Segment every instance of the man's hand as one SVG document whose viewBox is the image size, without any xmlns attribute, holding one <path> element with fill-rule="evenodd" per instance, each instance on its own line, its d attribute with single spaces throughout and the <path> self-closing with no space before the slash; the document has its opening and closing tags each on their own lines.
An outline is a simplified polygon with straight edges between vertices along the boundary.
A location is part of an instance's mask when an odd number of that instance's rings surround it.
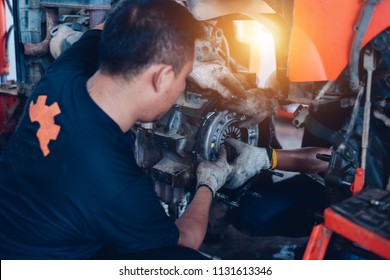
<svg viewBox="0 0 390 280">
<path fill-rule="evenodd" d="M 211 63 L 195 62 L 192 72 L 189 74 L 188 78 L 189 82 L 193 83 L 197 87 L 204 90 L 208 90 L 216 92 L 229 101 L 234 96 L 245 96 L 245 90 L 238 79 L 236 78 L 228 68 L 222 65 L 215 63 Z"/>
<path fill-rule="evenodd" d="M 230 180 L 225 184 L 225 187 L 231 189 L 235 189 L 243 185 L 245 182 L 256 174 L 260 173 L 261 170 L 270 168 L 271 165 L 269 156 L 266 149 L 253 146 L 237 140 L 233 138 L 225 138 L 225 144 L 233 147 L 238 154 L 232 165 L 233 169 Z"/>
<path fill-rule="evenodd" d="M 197 178 L 197 189 L 200 188 L 195 194 L 190 204 L 183 214 L 176 220 L 176 224 L 180 232 L 180 235 L 178 245 L 192 248 L 197 250 L 203 242 L 206 232 L 209 216 L 210 206 L 215 193 L 226 181 L 232 170 L 231 166 L 227 163 L 226 156 L 226 150 L 222 147 L 220 148 L 218 161 L 214 162 L 211 162 L 203 160 L 200 161 L 196 172 Z M 212 193 L 212 198 L 210 194 L 206 187 L 210 189 Z"/>
<path fill-rule="evenodd" d="M 213 197 L 217 190 L 221 188 L 225 183 L 228 177 L 232 171 L 232 167 L 228 163 L 226 157 L 226 150 L 222 147 L 220 148 L 218 161 L 214 162 L 203 160 L 199 163 L 196 174 L 197 176 L 197 188 L 203 186 L 209 187 L 212 192 Z"/>
</svg>

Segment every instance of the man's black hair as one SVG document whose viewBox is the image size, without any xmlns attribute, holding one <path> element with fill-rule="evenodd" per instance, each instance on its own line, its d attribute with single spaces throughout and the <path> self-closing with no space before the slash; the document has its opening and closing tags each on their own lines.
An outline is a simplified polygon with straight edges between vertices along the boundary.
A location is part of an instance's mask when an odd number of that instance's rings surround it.
<svg viewBox="0 0 390 280">
<path fill-rule="evenodd" d="M 121 76 L 127 79 L 136 76 L 153 64 L 163 64 L 172 65 L 176 75 L 187 62 L 194 58 L 194 41 L 203 35 L 203 30 L 200 23 L 193 18 L 187 8 L 171 0 L 126 0 L 118 3 L 106 21 L 101 39 L 100 60 L 100 70 L 103 73 L 117 76 Z"/>
</svg>

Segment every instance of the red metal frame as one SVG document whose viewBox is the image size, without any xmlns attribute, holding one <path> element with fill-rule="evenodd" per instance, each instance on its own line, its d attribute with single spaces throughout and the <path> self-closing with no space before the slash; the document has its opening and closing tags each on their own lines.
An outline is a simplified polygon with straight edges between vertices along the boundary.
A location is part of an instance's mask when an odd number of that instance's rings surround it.
<svg viewBox="0 0 390 280">
<path fill-rule="evenodd" d="M 350 189 L 353 195 L 355 195 L 359 193 L 363 188 L 365 176 L 365 170 L 362 168 L 356 168 L 356 171 L 353 184 L 351 185 L 351 189 Z"/>
<path fill-rule="evenodd" d="M 390 259 L 390 240 L 378 235 L 373 232 L 366 229 L 356 224 L 336 213 L 329 208 L 326 209 L 324 214 L 325 218 L 325 226 L 334 232 L 358 244 L 368 250 L 386 259 Z"/>
<path fill-rule="evenodd" d="M 303 260 L 316 260 L 323 259 L 325 255 L 327 247 L 329 243 L 332 233 L 333 232 L 328 229 L 322 224 L 318 225 L 316 225 L 313 229 L 308 243 L 303 257 Z"/>
<path fill-rule="evenodd" d="M 306 260 L 318 260 L 324 258 L 332 233 L 332 231 L 368 250 L 386 259 L 390 259 L 390 239 L 385 238 L 354 223 L 338 214 L 329 208 L 324 211 L 325 223 L 314 227 L 304 254 L 303 259 Z"/>
</svg>

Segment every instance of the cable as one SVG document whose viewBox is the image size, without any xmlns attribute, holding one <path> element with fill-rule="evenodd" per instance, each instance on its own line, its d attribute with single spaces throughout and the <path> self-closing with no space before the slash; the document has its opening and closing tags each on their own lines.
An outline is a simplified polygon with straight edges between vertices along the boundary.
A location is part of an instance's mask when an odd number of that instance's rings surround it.
<svg viewBox="0 0 390 280">
<path fill-rule="evenodd" d="M 5 42 L 6 46 L 5 44 L 6 50 L 7 53 L 8 51 L 8 47 L 9 43 L 10 35 L 14 28 L 14 25 L 11 25 L 5 35 L 6 37 L 6 44 Z"/>
<path fill-rule="evenodd" d="M 7 6 L 10 12 L 12 17 L 13 17 L 13 12 L 12 5 L 10 1 L 11 0 L 6 0 Z"/>
</svg>

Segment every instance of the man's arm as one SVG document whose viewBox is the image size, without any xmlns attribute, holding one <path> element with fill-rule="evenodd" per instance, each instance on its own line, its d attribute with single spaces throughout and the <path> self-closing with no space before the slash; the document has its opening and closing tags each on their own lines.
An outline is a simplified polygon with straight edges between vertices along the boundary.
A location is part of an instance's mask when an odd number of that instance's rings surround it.
<svg viewBox="0 0 390 280">
<path fill-rule="evenodd" d="M 202 243 L 206 233 L 211 202 L 216 191 L 224 185 L 232 170 L 231 166 L 227 162 L 225 149 L 221 148 L 219 152 L 219 157 L 217 161 L 211 162 L 203 160 L 199 163 L 196 174 L 197 176 L 197 190 L 192 201 L 189 206 L 180 218 L 175 222 L 178 228 L 180 233 L 178 245 L 196 249 L 198 249 Z"/>
<path fill-rule="evenodd" d="M 316 157 L 317 154 L 322 154 L 331 155 L 331 149 L 326 148 L 310 147 L 292 150 L 276 150 L 277 162 L 275 169 L 278 169 L 286 171 L 290 171 L 308 173 L 316 173 L 325 172 L 329 164 L 328 162 L 321 160 Z"/>
<path fill-rule="evenodd" d="M 175 222 L 179 230 L 180 234 L 178 245 L 188 247 L 195 249 L 199 248 L 203 241 L 206 233 L 208 223 L 209 211 L 212 199 L 212 192 L 206 187 L 203 186 L 198 188 L 192 201 L 189 206 L 180 218 Z"/>
<path fill-rule="evenodd" d="M 232 164 L 233 168 L 232 177 L 227 183 L 225 187 L 232 189 L 240 187 L 249 179 L 260 172 L 262 170 L 272 168 L 287 171 L 304 172 L 308 172 L 312 173 L 317 172 L 323 172 L 327 169 L 328 163 L 316 158 L 316 154 L 330 154 L 332 150 L 324 148 L 302 148 L 294 150 L 266 150 L 268 149 L 252 146 L 232 138 L 229 138 L 224 140 L 226 144 L 234 148 L 238 155 Z"/>
</svg>

